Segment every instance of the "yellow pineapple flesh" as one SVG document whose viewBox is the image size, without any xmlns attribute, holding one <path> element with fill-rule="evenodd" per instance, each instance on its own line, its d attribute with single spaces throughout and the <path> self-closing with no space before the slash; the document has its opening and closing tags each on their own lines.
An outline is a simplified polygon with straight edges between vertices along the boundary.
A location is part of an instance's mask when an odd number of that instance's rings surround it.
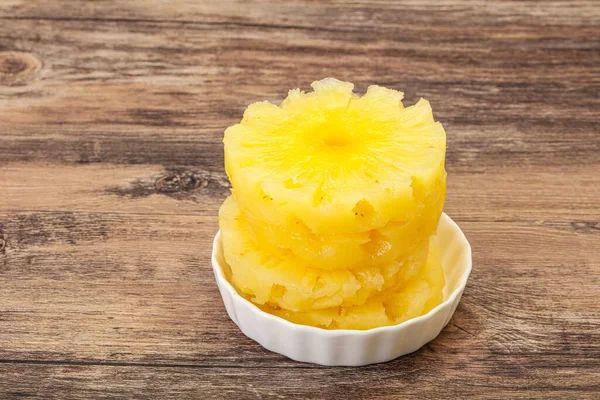
<svg viewBox="0 0 600 400">
<path fill-rule="evenodd" d="M 420 269 L 408 279 L 401 281 L 394 286 L 368 298 L 365 302 L 357 306 L 337 307 L 299 312 L 291 311 L 269 303 L 259 306 L 262 310 L 281 317 L 297 324 L 314 326 L 326 329 L 344 329 L 365 330 L 390 325 L 397 324 L 426 313 L 442 302 L 445 282 L 441 261 L 436 246 L 432 243 L 429 248 L 429 257 L 426 265 Z"/>
<path fill-rule="evenodd" d="M 390 262 L 410 253 L 428 242 L 430 236 L 436 231 L 444 202 L 445 174 L 441 174 L 438 186 L 442 194 L 438 195 L 436 200 L 430 202 L 423 208 L 418 216 L 405 222 L 390 222 L 382 227 L 361 232 L 349 233 L 325 234 L 314 233 L 299 219 L 291 225 L 293 229 L 286 229 L 280 226 L 266 224 L 247 209 L 243 211 L 245 217 L 248 221 L 247 228 L 249 233 L 253 240 L 260 243 L 271 252 L 280 249 L 287 249 L 310 265 L 318 265 L 325 269 L 352 269 L 360 266 L 375 265 Z"/>
<path fill-rule="evenodd" d="M 240 211 L 235 198 L 231 196 L 224 203 L 220 210 L 220 221 L 225 259 L 232 270 L 232 282 L 240 292 L 246 295 L 258 304 L 268 303 L 287 310 L 298 311 L 362 304 L 368 297 L 389 287 L 400 283 L 415 274 L 427 263 L 429 239 L 422 248 L 416 250 L 410 256 L 377 266 L 367 266 L 354 269 L 334 270 L 323 269 L 316 265 L 307 264 L 292 253 L 283 249 L 275 251 L 265 251 L 261 244 L 253 241 L 247 233 L 248 222 Z"/>
<path fill-rule="evenodd" d="M 446 188 L 445 158 L 446 136 L 441 124 L 435 122 L 428 101 L 421 99 L 415 106 L 403 107 L 401 92 L 371 85 L 363 97 L 355 96 L 352 84 L 329 78 L 312 84 L 314 91 L 308 93 L 292 90 L 280 106 L 266 102 L 254 103 L 248 107 L 241 122 L 227 129 L 224 136 L 226 170 L 232 184 L 232 194 L 221 207 L 219 217 L 225 259 L 231 270 L 230 280 L 240 293 L 264 310 L 294 322 L 330 329 L 366 329 L 399 323 L 427 312 L 443 300 L 444 275 L 437 250 L 430 240 L 436 229 L 444 204 Z"/>
<path fill-rule="evenodd" d="M 248 107 L 241 122 L 225 130 L 225 167 L 242 208 L 250 210 L 260 220 L 289 232 L 294 230 L 296 222 L 300 221 L 316 234 L 356 233 L 381 228 L 391 221 L 404 222 L 417 218 L 424 219 L 430 217 L 421 210 L 445 195 L 440 182 L 445 175 L 444 166 L 446 142 L 444 128 L 434 120 L 428 101 L 422 99 L 416 105 L 404 108 L 401 101 L 403 93 L 377 86 L 370 86 L 362 98 L 352 93 L 353 84 L 332 79 L 327 79 L 313 83 L 314 92 L 306 93 L 293 90 L 279 107 L 268 102 L 254 103 Z"/>
</svg>

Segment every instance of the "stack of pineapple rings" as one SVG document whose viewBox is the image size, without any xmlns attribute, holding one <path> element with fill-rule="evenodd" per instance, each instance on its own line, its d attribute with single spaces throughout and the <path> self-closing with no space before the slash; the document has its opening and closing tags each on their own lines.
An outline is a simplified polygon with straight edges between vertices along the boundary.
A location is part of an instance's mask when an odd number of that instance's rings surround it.
<svg viewBox="0 0 600 400">
<path fill-rule="evenodd" d="M 232 184 L 232 194 L 222 205 L 219 214 L 224 256 L 231 270 L 230 278 L 237 291 L 266 311 L 297 323 L 329 329 L 368 329 L 398 323 L 423 314 L 440 303 L 445 282 L 440 259 L 432 236 L 436 230 L 445 199 L 446 174 L 444 168 L 446 137 L 441 124 L 434 121 L 429 103 L 422 99 L 415 105 L 404 109 L 401 92 L 371 85 L 363 97 L 353 94 L 353 84 L 329 78 L 312 84 L 314 92 L 306 93 L 293 89 L 279 107 L 266 101 L 249 105 L 240 124 L 227 128 L 224 139 L 226 170 Z"/>
</svg>

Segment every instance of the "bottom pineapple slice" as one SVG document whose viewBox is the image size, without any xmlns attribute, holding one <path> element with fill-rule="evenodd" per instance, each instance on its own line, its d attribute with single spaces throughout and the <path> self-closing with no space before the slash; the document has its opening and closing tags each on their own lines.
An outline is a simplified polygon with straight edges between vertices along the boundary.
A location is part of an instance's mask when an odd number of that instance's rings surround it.
<svg viewBox="0 0 600 400">
<path fill-rule="evenodd" d="M 438 305 L 444 300 L 442 292 L 445 285 L 445 280 L 440 257 L 433 243 L 430 247 L 429 256 L 426 267 L 408 280 L 401 283 L 369 298 L 361 305 L 346 307 L 339 307 L 301 312 L 289 311 L 270 304 L 258 305 L 262 310 L 288 320 L 294 323 L 318 327 L 326 329 L 346 329 L 363 330 L 401 323 L 405 321 L 425 314 Z"/>
<path fill-rule="evenodd" d="M 342 306 L 345 307 L 361 305 L 370 297 L 390 287 L 401 285 L 421 270 L 427 262 L 429 247 L 428 242 L 407 257 L 377 266 L 370 266 L 349 270 L 333 270 L 323 269 L 318 265 L 307 266 L 306 262 L 285 249 L 271 249 L 266 251 L 249 237 L 247 222 L 233 197 L 229 197 L 222 206 L 219 213 L 219 222 L 221 227 L 224 256 L 232 271 L 231 281 L 239 292 L 245 295 L 257 304 L 268 304 L 290 311 L 301 312 Z"/>
</svg>

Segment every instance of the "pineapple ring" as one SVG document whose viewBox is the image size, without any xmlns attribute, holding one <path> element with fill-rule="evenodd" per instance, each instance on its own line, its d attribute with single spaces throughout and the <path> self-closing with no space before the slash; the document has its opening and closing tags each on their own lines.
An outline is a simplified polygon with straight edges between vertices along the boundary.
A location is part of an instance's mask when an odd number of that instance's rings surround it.
<svg viewBox="0 0 600 400">
<path fill-rule="evenodd" d="M 405 321 L 425 314 L 443 301 L 443 289 L 445 285 L 445 280 L 441 260 L 434 244 L 427 262 L 427 266 L 409 280 L 400 285 L 386 290 L 367 299 L 364 304 L 348 307 L 337 307 L 319 310 L 311 310 L 304 312 L 294 312 L 267 304 L 259 306 L 262 310 L 290 321 L 297 324 L 314 326 L 326 329 L 349 329 L 366 330 L 388 325 L 398 324 Z"/>
<path fill-rule="evenodd" d="M 252 214 L 251 210 L 243 210 L 245 218 L 245 228 L 255 242 L 260 243 L 266 251 L 274 252 L 278 249 L 288 249 L 308 265 L 319 265 L 325 269 L 352 269 L 364 266 L 380 265 L 388 263 L 414 251 L 427 243 L 431 235 L 435 233 L 444 204 L 445 173 L 436 185 L 441 189 L 435 193 L 441 193 L 433 200 L 428 202 L 426 206 L 419 215 L 407 222 L 390 222 L 383 227 L 363 232 L 331 234 L 320 234 L 314 233 L 299 219 L 290 222 L 285 226 L 268 225 Z"/>
<path fill-rule="evenodd" d="M 219 222 L 221 227 L 224 257 L 231 269 L 231 281 L 239 292 L 251 297 L 252 301 L 258 304 L 268 303 L 292 311 L 303 311 L 341 306 L 361 305 L 370 296 L 392 286 L 400 284 L 416 274 L 426 263 L 430 246 L 428 242 L 422 248 L 403 258 L 380 266 L 372 266 L 351 270 L 330 270 L 306 266 L 304 262 L 288 251 L 283 249 L 273 252 L 265 251 L 252 240 L 246 231 L 244 218 L 232 197 L 228 197 L 219 211 Z"/>
<path fill-rule="evenodd" d="M 355 233 L 381 228 L 391 221 L 405 222 L 419 215 L 440 194 L 437 182 L 445 175 L 444 166 L 446 139 L 443 127 L 434 121 L 429 103 L 422 98 L 415 106 L 404 108 L 401 102 L 403 93 L 377 86 L 370 86 L 363 98 L 353 94 L 353 84 L 329 78 L 311 84 L 315 91 L 307 94 L 293 89 L 279 107 L 266 101 L 252 104 L 246 109 L 242 122 L 227 129 L 224 136 L 226 170 L 242 207 L 249 210 L 258 218 L 269 224 L 284 226 L 291 220 L 300 219 L 312 232 L 320 234 Z"/>
</svg>

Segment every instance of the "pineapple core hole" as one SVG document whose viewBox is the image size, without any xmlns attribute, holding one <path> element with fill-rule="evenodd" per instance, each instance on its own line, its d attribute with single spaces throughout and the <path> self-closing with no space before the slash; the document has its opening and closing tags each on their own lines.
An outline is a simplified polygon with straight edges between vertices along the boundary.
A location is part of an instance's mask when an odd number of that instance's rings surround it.
<svg viewBox="0 0 600 400">
<path fill-rule="evenodd" d="M 330 147 L 343 147 L 350 144 L 350 136 L 342 132 L 334 131 L 329 133 L 325 136 L 323 140 L 324 144 Z"/>
</svg>

